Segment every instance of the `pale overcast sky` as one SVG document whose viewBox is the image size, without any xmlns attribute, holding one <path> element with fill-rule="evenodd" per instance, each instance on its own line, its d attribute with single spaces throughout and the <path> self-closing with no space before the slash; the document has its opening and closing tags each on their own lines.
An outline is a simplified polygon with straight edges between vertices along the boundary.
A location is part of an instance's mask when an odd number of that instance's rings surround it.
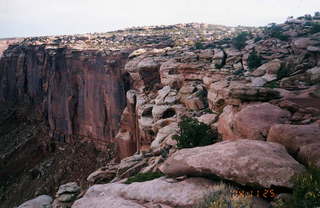
<svg viewBox="0 0 320 208">
<path fill-rule="evenodd" d="M 316 11 L 320 11 L 320 0 L 160 0 L 158 1 L 146 0 L 40 0 L 0 0 L 0 37 L 16 37 L 64 34 L 71 34 L 91 32 L 102 32 L 134 26 L 184 23 L 193 22 L 198 22 L 238 26 L 239 25 L 262 26 L 272 22 L 282 23 L 289 16 L 300 16 L 306 14 L 312 14 Z"/>
</svg>

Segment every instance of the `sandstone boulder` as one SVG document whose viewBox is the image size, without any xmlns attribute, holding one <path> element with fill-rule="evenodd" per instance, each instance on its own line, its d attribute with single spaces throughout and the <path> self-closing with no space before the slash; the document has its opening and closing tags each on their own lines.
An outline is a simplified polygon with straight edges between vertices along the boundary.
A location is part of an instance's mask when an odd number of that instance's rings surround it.
<svg viewBox="0 0 320 208">
<path fill-rule="evenodd" d="M 280 124 L 272 126 L 269 132 L 268 136 L 267 141 L 279 143 L 283 145 L 287 148 L 288 152 L 294 155 L 297 155 L 299 160 L 305 164 L 309 164 L 311 163 L 320 167 L 320 155 L 319 151 L 320 143 L 320 124 L 314 123 L 315 124 L 303 125 L 292 125 Z"/>
<path fill-rule="evenodd" d="M 187 208 L 191 207 L 201 200 L 209 191 L 214 189 L 214 183 L 208 180 L 201 178 L 191 178 L 181 181 L 176 181 L 168 179 L 162 177 L 154 180 L 140 183 L 135 183 L 127 185 L 116 183 L 101 185 L 95 185 L 89 188 L 84 197 L 78 200 L 73 204 L 72 208 L 86 208 L 90 207 L 95 208 L 143 208 L 147 207 L 148 208 L 157 207 L 172 208 L 176 207 Z"/>
<path fill-rule="evenodd" d="M 236 115 L 234 119 L 234 127 L 235 131 L 239 132 L 242 138 L 247 138 L 251 139 L 264 140 L 267 138 L 268 132 L 270 128 L 273 124 L 283 123 L 287 122 L 290 116 L 289 112 L 269 103 L 263 103 L 259 104 L 249 105 L 244 108 L 238 113 Z"/>
<path fill-rule="evenodd" d="M 254 71 L 251 74 L 255 76 L 260 76 L 267 81 L 272 81 L 276 79 L 277 79 L 277 74 L 278 72 L 281 68 L 282 63 L 279 59 L 275 59 L 273 60 L 268 62 L 262 65 Z"/>
<path fill-rule="evenodd" d="M 52 198 L 49 196 L 45 195 L 41 195 L 37 197 L 28 201 L 27 201 L 19 206 L 17 207 L 20 208 L 51 208 Z"/>
<path fill-rule="evenodd" d="M 219 117 L 217 124 L 217 128 L 220 135 L 221 133 L 223 140 L 236 139 L 241 138 L 241 136 L 235 131 L 234 126 L 234 120 L 235 116 L 239 109 L 236 107 L 229 105 L 224 108 L 222 113 Z"/>
<path fill-rule="evenodd" d="M 216 120 L 218 116 L 216 115 L 218 114 L 208 113 L 206 114 L 205 114 L 201 116 L 196 118 L 199 122 L 205 123 L 206 125 L 210 125 L 214 123 Z"/>
<path fill-rule="evenodd" d="M 177 123 L 172 123 L 160 129 L 156 136 L 156 137 L 152 143 L 151 142 L 151 147 L 152 149 L 156 149 L 160 147 L 160 145 L 166 138 L 175 134 L 176 134 L 179 128 Z"/>
<path fill-rule="evenodd" d="M 116 176 L 118 168 L 118 164 L 107 164 L 109 165 L 100 168 L 92 173 L 87 177 L 87 181 L 94 183 L 102 181 L 109 181 L 113 179 Z"/>
<path fill-rule="evenodd" d="M 80 192 L 80 188 L 76 182 L 69 182 L 71 183 L 64 184 L 60 186 L 58 192 L 56 193 L 56 197 L 57 197 L 54 201 L 52 205 L 52 208 L 67 208 L 71 206 L 72 204 L 77 198 Z"/>
<path fill-rule="evenodd" d="M 230 97 L 238 99 L 245 101 L 267 101 L 280 98 L 280 93 L 276 90 L 268 88 L 252 87 L 248 87 L 244 88 L 235 88 L 230 90 Z"/>
<path fill-rule="evenodd" d="M 219 49 L 214 49 L 214 54 L 212 64 L 214 69 L 215 68 L 220 68 L 224 65 L 226 57 L 226 56 L 223 50 Z"/>
<path fill-rule="evenodd" d="M 146 49 L 140 48 L 142 49 L 138 49 L 132 52 L 129 56 L 129 58 L 133 58 L 134 57 L 139 56 L 147 52 Z"/>
<path fill-rule="evenodd" d="M 280 143 L 281 144 L 285 146 L 289 152 L 294 154 L 298 152 L 300 148 L 301 147 L 308 144 L 316 143 L 320 143 L 320 127 L 318 124 L 302 125 L 277 124 L 271 127 L 267 140 L 267 141 Z"/>
<path fill-rule="evenodd" d="M 175 153 L 166 160 L 164 164 L 160 166 L 160 170 L 167 175 L 171 176 L 190 175 L 216 175 L 222 178 L 234 181 L 241 184 L 252 184 L 259 185 L 263 187 L 277 186 L 286 187 L 292 187 L 291 177 L 304 171 L 304 167 L 296 161 L 289 155 L 284 147 L 280 144 L 253 140 L 236 140 L 234 141 L 224 141 L 209 146 L 187 149 L 183 149 Z"/>
<path fill-rule="evenodd" d="M 313 40 L 309 38 L 304 38 L 305 37 L 301 38 L 298 38 L 294 40 L 293 44 L 296 48 L 301 49 L 306 49 L 310 46 L 312 46 L 316 44 L 317 43 Z"/>
</svg>

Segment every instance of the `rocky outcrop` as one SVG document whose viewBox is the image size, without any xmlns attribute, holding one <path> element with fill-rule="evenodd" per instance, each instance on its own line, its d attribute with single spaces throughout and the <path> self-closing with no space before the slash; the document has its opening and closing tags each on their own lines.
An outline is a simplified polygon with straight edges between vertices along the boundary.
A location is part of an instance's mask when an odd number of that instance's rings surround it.
<svg viewBox="0 0 320 208">
<path fill-rule="evenodd" d="M 0 39 L 0 57 L 2 56 L 4 51 L 12 44 L 15 44 L 23 40 L 24 39 L 18 38 L 11 38 L 7 39 Z"/>
<path fill-rule="evenodd" d="M 126 208 L 159 207 L 172 208 L 176 207 L 187 208 L 191 207 L 200 201 L 209 191 L 214 189 L 214 183 L 206 179 L 200 178 L 191 178 L 180 181 L 164 178 L 163 177 L 155 180 L 139 183 L 135 183 L 128 185 L 116 183 L 101 185 L 95 185 L 90 188 L 82 198 L 73 204 L 72 208 L 83 208 L 92 207 L 101 208 L 105 207 L 112 208 Z"/>
<path fill-rule="evenodd" d="M 199 176 L 208 175 L 216 175 L 222 178 L 234 181 L 244 185 L 253 184 L 265 187 L 275 186 L 288 187 L 293 187 L 291 177 L 304 171 L 304 167 L 297 162 L 290 156 L 282 145 L 268 142 L 252 140 L 238 140 L 234 141 L 226 141 L 207 146 L 180 150 L 169 157 L 160 168 L 162 172 L 170 176 L 193 175 Z"/>
<path fill-rule="evenodd" d="M 0 61 L 0 104 L 15 103 L 28 106 L 36 111 L 44 126 L 48 125 L 49 140 L 39 139 L 43 151 L 60 152 L 66 148 L 55 144 L 67 142 L 75 145 L 93 143 L 97 148 L 110 150 L 118 149 L 117 153 L 106 160 L 116 157 L 109 165 L 96 155 L 92 158 L 83 158 L 91 154 L 79 152 L 82 146 L 71 150 L 72 155 L 80 154 L 80 159 L 71 167 L 78 167 L 81 180 L 86 177 L 90 183 L 117 182 L 106 186 L 97 194 L 89 192 L 75 206 L 89 207 L 93 206 L 126 207 L 152 207 L 158 205 L 164 207 L 188 207 L 192 205 L 169 197 L 176 194 L 161 189 L 179 187 L 180 182 L 174 182 L 174 186 L 161 179 L 140 184 L 123 185 L 118 182 L 137 173 L 159 172 L 159 167 L 169 175 L 201 175 L 214 174 L 242 184 L 253 184 L 266 187 L 275 186 L 291 187 L 290 177 L 303 171 L 303 166 L 293 159 L 280 144 L 256 140 L 269 140 L 283 144 L 298 162 L 319 164 L 318 143 L 314 142 L 314 133 L 307 126 L 320 122 L 319 92 L 319 33 L 314 32 L 311 25 L 319 20 L 299 20 L 265 28 L 238 27 L 232 28 L 202 24 L 183 24 L 168 26 L 134 28 L 106 33 L 65 36 L 26 38 L 20 44 L 9 47 Z M 218 139 L 235 141 L 226 141 L 206 147 L 178 151 L 174 135 L 179 131 L 179 123 L 184 116 L 195 118 L 219 131 Z M 89 169 L 80 162 L 90 160 L 105 165 L 91 174 L 81 175 Z M 237 47 L 235 35 L 243 31 L 250 32 L 241 48 Z M 68 202 L 74 194 L 57 196 L 56 202 Z M 55 177 L 54 183 L 59 184 L 69 170 Z M 8 136 L 3 137 L 0 131 L 0 139 L 23 146 Z M 281 132 L 285 125 L 297 126 L 295 134 L 290 127 L 287 132 Z M 7 112 L 0 120 L 6 130 Z M 42 175 L 32 168 L 32 175 Z M 166 202 L 158 193 L 172 200 Z M 177 196 L 193 201 L 181 193 Z M 304 134 L 299 138 L 292 139 L 293 134 L 297 135 Z M 24 195 L 24 200 L 36 194 Z M 193 192 L 188 190 L 190 196 L 195 197 Z M 91 164 L 90 170 L 98 168 Z M 6 150 L 13 146 L 4 145 Z M 23 164 L 19 161 L 12 164 Z M 278 33 L 285 35 L 276 37 Z M 89 149 L 93 154 L 97 151 Z M 72 178 L 66 181 L 76 181 Z"/>
<path fill-rule="evenodd" d="M 243 138 L 261 140 L 266 140 L 270 127 L 275 124 L 283 123 L 288 122 L 290 116 L 289 112 L 269 103 L 263 103 L 259 104 L 254 104 L 243 107 L 238 113 L 232 106 L 226 107 L 220 118 L 218 122 L 218 129 L 219 133 L 223 136 L 223 139 L 232 139 Z"/>
<path fill-rule="evenodd" d="M 320 125 L 316 123 L 312 124 L 306 125 L 296 125 L 280 124 L 272 126 L 269 132 L 268 136 L 267 141 L 280 143 L 286 147 L 289 153 L 299 157 L 299 159 L 307 165 L 310 163 L 314 163 L 315 165 L 319 165 L 319 155 L 315 149 L 319 146 L 320 142 Z"/>
<path fill-rule="evenodd" d="M 28 201 L 27 201 L 19 206 L 17 207 L 20 208 L 51 208 L 52 197 L 46 195 L 42 195 L 35 198 Z"/>
<path fill-rule="evenodd" d="M 57 197 L 54 201 L 52 205 L 52 208 L 66 208 L 71 207 L 72 203 L 77 199 L 81 189 L 80 188 L 76 182 L 71 182 L 60 186 L 56 194 L 56 198 Z"/>
<path fill-rule="evenodd" d="M 0 67 L 0 102 L 7 102 L 31 103 L 37 111 L 41 112 L 44 118 L 47 118 L 49 123 L 51 136 L 61 141 L 67 141 L 72 142 L 80 137 L 91 140 L 99 146 L 103 146 L 113 138 L 118 130 L 119 124 L 120 116 L 126 104 L 125 97 L 125 92 L 127 87 L 121 72 L 127 59 L 128 53 L 124 51 L 106 55 L 103 52 L 95 50 L 87 50 L 81 51 L 68 48 L 60 48 L 52 49 L 40 46 L 17 46 L 7 52 L 1 60 Z"/>
</svg>

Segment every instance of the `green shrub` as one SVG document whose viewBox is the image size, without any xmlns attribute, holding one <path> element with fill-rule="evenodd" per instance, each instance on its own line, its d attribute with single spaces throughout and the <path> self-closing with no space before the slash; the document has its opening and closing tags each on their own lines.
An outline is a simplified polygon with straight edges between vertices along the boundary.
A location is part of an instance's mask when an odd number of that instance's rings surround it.
<svg viewBox="0 0 320 208">
<path fill-rule="evenodd" d="M 254 51 L 251 53 L 250 54 L 248 58 L 248 66 L 251 71 L 254 69 L 259 67 L 259 65 L 260 67 L 262 63 L 262 59 L 261 56 L 256 53 L 256 51 Z"/>
<path fill-rule="evenodd" d="M 258 42 L 259 41 L 263 39 L 260 37 L 256 37 L 254 40 L 254 42 Z"/>
<path fill-rule="evenodd" d="M 205 49 L 205 47 L 202 42 L 198 41 L 199 42 L 196 42 L 194 46 L 196 50 L 197 49 Z"/>
<path fill-rule="evenodd" d="M 268 26 L 266 29 L 266 33 L 271 37 L 276 38 L 283 41 L 287 41 L 289 37 L 288 36 L 283 34 L 282 29 L 282 28 L 274 23 L 272 23 L 269 28 Z"/>
<path fill-rule="evenodd" d="M 141 182 L 148 181 L 164 176 L 164 174 L 160 172 L 150 172 L 146 173 L 139 173 L 136 175 L 128 178 L 126 182 L 124 183 L 126 184 L 130 184 L 136 182 Z"/>
<path fill-rule="evenodd" d="M 264 87 L 269 88 L 279 88 L 280 87 L 279 82 L 280 81 L 274 80 L 273 81 L 267 82 L 264 86 Z"/>
<path fill-rule="evenodd" d="M 178 135 L 174 135 L 173 137 L 177 142 L 177 147 L 180 148 L 190 148 L 200 146 L 205 146 L 211 144 L 218 141 L 218 132 L 214 131 L 207 125 L 198 121 L 198 120 L 193 118 L 183 117 L 181 122 L 179 124 L 180 129 L 179 130 Z"/>
<path fill-rule="evenodd" d="M 278 70 L 277 75 L 277 79 L 281 79 L 290 75 L 290 71 L 287 67 L 283 66 Z"/>
<path fill-rule="evenodd" d="M 320 207 L 320 168 L 310 167 L 309 167 L 307 172 L 296 177 L 294 181 L 293 198 L 293 203 L 294 207 L 301 208 L 306 207 L 311 208 Z"/>
<path fill-rule="evenodd" d="M 242 32 L 240 33 L 235 37 L 232 39 L 232 43 L 235 48 L 239 50 L 240 50 L 245 47 L 246 43 L 245 43 L 248 38 L 249 35 L 251 35 L 247 32 Z"/>
<path fill-rule="evenodd" d="M 305 17 L 305 20 L 307 20 L 311 21 L 313 19 L 312 16 L 313 15 L 307 14 L 303 17 Z"/>
<path fill-rule="evenodd" d="M 198 204 L 193 207 L 194 208 L 252 208 L 253 206 L 253 197 L 251 196 L 245 195 L 241 195 L 237 194 L 236 189 L 233 188 L 229 186 L 222 184 L 215 190 L 214 190 L 210 193 Z"/>
<path fill-rule="evenodd" d="M 310 33 L 312 33 L 312 34 L 320 32 L 320 23 L 312 23 L 311 26 Z"/>
<path fill-rule="evenodd" d="M 276 202 L 276 208 L 282 208 L 286 207 L 291 208 L 313 208 L 320 207 L 320 168 L 313 167 L 309 167 L 306 172 L 294 178 L 294 183 L 293 194 L 291 200 L 285 204 L 280 200 Z"/>
</svg>

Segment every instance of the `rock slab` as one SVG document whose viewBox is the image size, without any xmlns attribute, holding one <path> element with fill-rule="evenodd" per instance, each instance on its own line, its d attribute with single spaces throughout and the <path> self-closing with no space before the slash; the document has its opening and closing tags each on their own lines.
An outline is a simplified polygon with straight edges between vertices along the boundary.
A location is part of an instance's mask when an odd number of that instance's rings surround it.
<svg viewBox="0 0 320 208">
<path fill-rule="evenodd" d="M 222 178 L 234 181 L 240 184 L 247 185 L 253 184 L 265 187 L 277 186 L 284 187 L 292 187 L 292 183 L 290 181 L 291 177 L 304 171 L 304 167 L 292 158 L 287 152 L 284 146 L 279 144 L 255 140 L 247 140 L 243 140 L 225 141 L 207 146 L 180 150 L 167 159 L 164 164 L 160 166 L 160 170 L 167 175 L 171 176 L 192 175 L 216 175 Z"/>
</svg>

